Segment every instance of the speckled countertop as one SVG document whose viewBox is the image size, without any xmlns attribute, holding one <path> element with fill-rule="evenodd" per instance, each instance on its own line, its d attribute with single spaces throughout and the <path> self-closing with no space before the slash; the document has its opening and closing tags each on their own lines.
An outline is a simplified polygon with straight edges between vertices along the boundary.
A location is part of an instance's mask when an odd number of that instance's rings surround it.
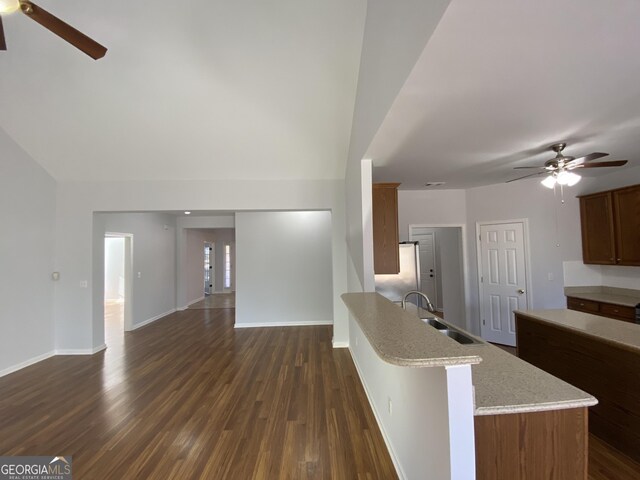
<svg viewBox="0 0 640 480">
<path fill-rule="evenodd" d="M 473 349 L 466 348 L 453 340 L 439 333 L 433 328 L 426 325 L 414 314 L 409 313 L 377 293 L 347 293 L 342 295 L 342 299 L 353 316 L 357 321 L 372 347 L 382 359 L 391 364 L 400 366 L 425 367 L 444 366 L 479 363 L 481 359 Z"/>
<path fill-rule="evenodd" d="M 530 317 L 537 320 L 567 329 L 575 331 L 588 336 L 595 337 L 605 342 L 611 343 L 640 353 L 640 325 L 632 323 L 567 309 L 559 309 L 555 310 L 543 310 L 517 311 L 517 313 Z"/>
<path fill-rule="evenodd" d="M 584 286 L 582 287 L 565 287 L 564 292 L 566 296 L 606 303 L 631 307 L 635 307 L 640 301 L 640 290 L 627 289 L 604 286 Z"/>
<path fill-rule="evenodd" d="M 488 415 L 518 413 L 586 407 L 596 404 L 597 400 L 592 396 L 516 357 L 486 342 L 474 345 L 461 345 L 439 333 L 436 329 L 422 322 L 415 311 L 407 312 L 376 293 L 343 294 L 342 298 L 374 349 L 383 360 L 399 366 L 426 367 L 466 364 L 472 364 L 472 380 L 474 384 L 476 415 Z"/>
</svg>

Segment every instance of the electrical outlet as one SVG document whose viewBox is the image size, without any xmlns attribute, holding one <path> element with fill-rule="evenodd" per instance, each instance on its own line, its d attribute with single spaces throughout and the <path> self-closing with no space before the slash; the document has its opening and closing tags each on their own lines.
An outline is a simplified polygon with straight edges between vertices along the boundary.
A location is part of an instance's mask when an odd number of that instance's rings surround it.
<svg viewBox="0 0 640 480">
<path fill-rule="evenodd" d="M 551 271 L 549 274 L 548 272 L 548 281 L 554 281 L 554 275 Z"/>
<path fill-rule="evenodd" d="M 137 272 L 137 277 L 138 279 L 142 278 L 142 274 L 141 272 Z"/>
<path fill-rule="evenodd" d="M 80 281 L 80 287 L 83 288 L 88 288 L 88 281 L 86 280 L 82 280 L 84 281 Z"/>
<path fill-rule="evenodd" d="M 390 397 L 388 397 L 388 411 L 389 415 L 392 415 L 392 401 Z"/>
</svg>

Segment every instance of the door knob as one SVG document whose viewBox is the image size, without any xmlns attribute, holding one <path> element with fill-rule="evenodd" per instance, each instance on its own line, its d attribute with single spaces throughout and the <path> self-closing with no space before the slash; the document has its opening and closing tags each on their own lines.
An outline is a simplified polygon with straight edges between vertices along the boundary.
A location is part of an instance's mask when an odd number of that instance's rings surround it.
<svg viewBox="0 0 640 480">
<path fill-rule="evenodd" d="M 522 294 L 526 293 L 525 292 L 525 290 L 523 289 L 519 289 L 518 288 L 517 293 Z"/>
</svg>

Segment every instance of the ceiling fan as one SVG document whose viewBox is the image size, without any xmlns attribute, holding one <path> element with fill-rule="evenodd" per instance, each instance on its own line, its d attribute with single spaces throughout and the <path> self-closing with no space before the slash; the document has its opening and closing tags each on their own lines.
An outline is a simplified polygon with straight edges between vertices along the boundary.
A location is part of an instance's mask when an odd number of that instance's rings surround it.
<svg viewBox="0 0 640 480">
<path fill-rule="evenodd" d="M 618 167 L 625 165 L 628 161 L 624 160 L 590 163 L 591 161 L 610 155 L 607 153 L 596 152 L 580 157 L 567 156 L 562 153 L 566 146 L 566 143 L 556 143 L 549 148 L 557 153 L 555 157 L 545 162 L 544 166 L 533 166 L 515 167 L 515 169 L 538 169 L 542 171 L 507 181 L 507 183 L 535 176 L 546 174 L 548 175 L 541 183 L 548 188 L 554 188 L 556 184 L 563 186 L 572 186 L 579 182 L 582 177 L 573 170 L 584 168 Z"/>
<path fill-rule="evenodd" d="M 0 14 L 4 15 L 15 12 L 19 10 L 24 14 L 41 25 L 68 42 L 95 60 L 102 58 L 107 52 L 106 48 L 74 28 L 28 0 L 0 0 Z M 7 48 L 2 22 L 2 18 L 0 15 L 0 50 L 6 50 Z"/>
</svg>

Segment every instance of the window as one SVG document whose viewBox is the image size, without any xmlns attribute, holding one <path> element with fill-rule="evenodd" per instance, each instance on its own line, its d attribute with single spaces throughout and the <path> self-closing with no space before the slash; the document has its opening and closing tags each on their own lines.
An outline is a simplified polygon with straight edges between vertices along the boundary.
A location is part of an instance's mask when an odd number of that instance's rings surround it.
<svg viewBox="0 0 640 480">
<path fill-rule="evenodd" d="M 231 289 L 231 246 L 227 243 L 224 248 L 224 289 Z"/>
</svg>

